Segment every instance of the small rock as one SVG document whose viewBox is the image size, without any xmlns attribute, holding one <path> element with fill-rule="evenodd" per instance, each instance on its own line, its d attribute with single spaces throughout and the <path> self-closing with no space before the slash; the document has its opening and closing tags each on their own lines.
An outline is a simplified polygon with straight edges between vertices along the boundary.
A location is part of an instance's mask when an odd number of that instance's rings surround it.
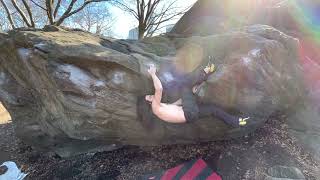
<svg viewBox="0 0 320 180">
<path fill-rule="evenodd" d="M 294 167 L 289 167 L 277 165 L 278 166 L 276 166 L 269 168 L 267 173 L 268 175 L 265 180 L 277 180 L 281 179 L 292 180 L 305 180 L 305 176 L 303 174 L 298 168 Z"/>
<path fill-rule="evenodd" d="M 0 169 L 0 175 L 5 174 L 7 172 L 8 168 L 5 166 L 1 166 Z"/>
<path fill-rule="evenodd" d="M 60 31 L 60 28 L 56 26 L 50 25 L 45 25 L 43 29 L 43 31 L 48 32 L 55 32 Z"/>
</svg>

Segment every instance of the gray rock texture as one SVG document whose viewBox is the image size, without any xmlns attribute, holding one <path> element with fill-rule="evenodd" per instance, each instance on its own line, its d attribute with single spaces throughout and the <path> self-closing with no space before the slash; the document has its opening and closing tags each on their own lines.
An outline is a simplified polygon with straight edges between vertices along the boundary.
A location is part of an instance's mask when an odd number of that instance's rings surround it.
<svg viewBox="0 0 320 180">
<path fill-rule="evenodd" d="M 157 37 L 140 41 L 119 40 L 95 36 L 85 32 L 46 27 L 46 31 L 38 30 L 11 31 L 7 34 L 0 34 L 0 100 L 11 115 L 18 136 L 28 144 L 48 150 L 53 150 L 63 157 L 81 153 L 115 149 L 124 145 L 153 145 L 202 142 L 239 137 L 249 133 L 260 127 L 271 114 L 277 111 L 287 112 L 294 109 L 304 94 L 304 87 L 300 83 L 301 73 L 297 53 L 298 41 L 271 27 L 258 25 L 243 28 L 234 32 L 203 37 L 195 36 L 187 38 Z M 142 121 L 137 114 L 137 98 L 153 92 L 152 82 L 146 71 L 151 63 L 159 68 L 159 76 L 165 86 L 179 81 L 167 67 L 172 65 L 191 73 L 201 65 L 206 65 L 208 56 L 214 56 L 217 70 L 202 87 L 198 96 L 202 101 L 214 103 L 237 116 L 251 115 L 250 124 L 245 128 L 232 129 L 218 119 L 211 117 L 193 123 L 176 125 L 163 122 L 155 118 L 148 121 Z M 171 102 L 179 98 L 179 90 L 173 87 L 165 92 L 164 102 Z"/>
</svg>

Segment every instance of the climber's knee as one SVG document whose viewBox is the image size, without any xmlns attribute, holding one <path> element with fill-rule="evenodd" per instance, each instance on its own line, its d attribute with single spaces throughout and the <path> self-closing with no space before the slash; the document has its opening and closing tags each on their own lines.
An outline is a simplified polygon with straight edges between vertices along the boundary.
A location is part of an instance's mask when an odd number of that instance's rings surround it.
<svg viewBox="0 0 320 180">
<path fill-rule="evenodd" d="M 186 110 L 184 110 L 184 114 L 186 121 L 186 123 L 190 123 L 196 121 L 198 118 L 199 120 L 199 117 L 198 112 Z"/>
</svg>

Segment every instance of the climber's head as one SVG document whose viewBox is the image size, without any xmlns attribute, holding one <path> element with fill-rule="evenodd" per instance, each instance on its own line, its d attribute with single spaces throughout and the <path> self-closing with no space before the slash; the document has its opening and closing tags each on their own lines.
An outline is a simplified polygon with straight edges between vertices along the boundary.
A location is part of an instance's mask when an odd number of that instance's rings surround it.
<svg viewBox="0 0 320 180">
<path fill-rule="evenodd" d="M 153 101 L 154 95 L 146 95 L 145 98 L 145 100 L 151 103 Z"/>
</svg>

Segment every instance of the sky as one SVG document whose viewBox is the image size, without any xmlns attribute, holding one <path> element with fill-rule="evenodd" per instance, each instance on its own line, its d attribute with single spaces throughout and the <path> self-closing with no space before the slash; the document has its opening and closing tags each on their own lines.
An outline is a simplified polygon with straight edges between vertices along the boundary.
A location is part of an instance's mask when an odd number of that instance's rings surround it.
<svg viewBox="0 0 320 180">
<path fill-rule="evenodd" d="M 110 12 L 114 15 L 112 16 L 116 18 L 112 30 L 113 28 L 114 37 L 117 38 L 124 39 L 128 37 L 129 30 L 134 28 L 137 27 L 137 21 L 133 16 L 114 6 L 113 5 L 110 9 Z M 195 3 L 198 0 L 181 0 L 177 2 L 177 6 L 178 5 L 182 7 L 188 7 Z M 177 21 L 173 22 L 170 22 L 171 25 Z"/>
</svg>

